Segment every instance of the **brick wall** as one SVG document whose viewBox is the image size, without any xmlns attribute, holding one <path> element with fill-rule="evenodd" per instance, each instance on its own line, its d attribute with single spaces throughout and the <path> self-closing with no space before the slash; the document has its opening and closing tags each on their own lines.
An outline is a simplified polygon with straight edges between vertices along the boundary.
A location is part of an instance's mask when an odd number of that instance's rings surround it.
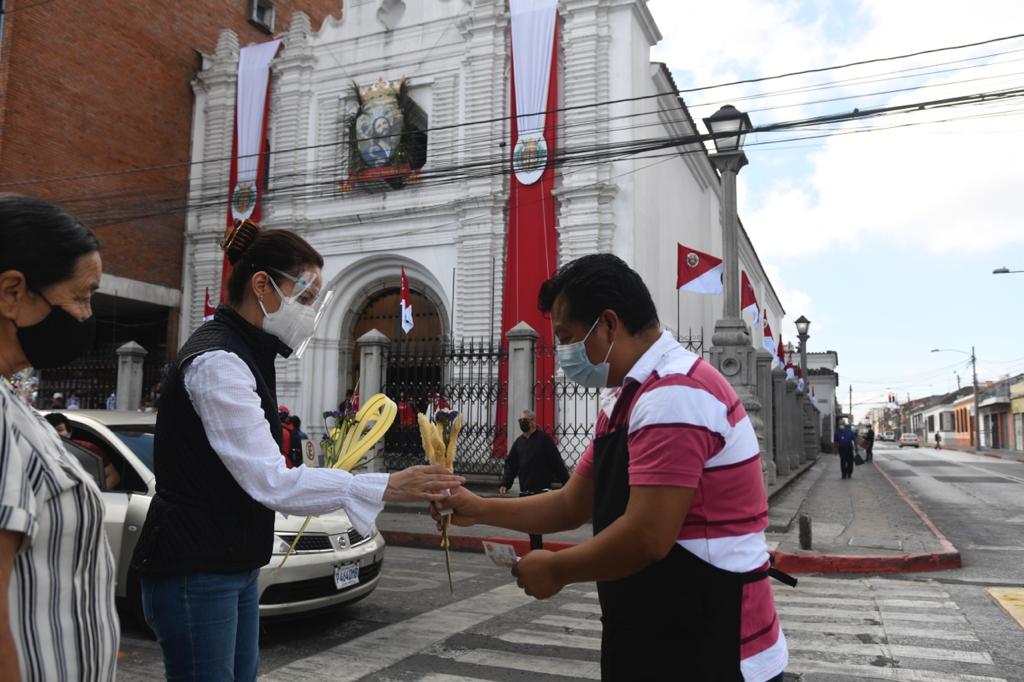
<svg viewBox="0 0 1024 682">
<path fill-rule="evenodd" d="M 103 246 L 104 270 L 113 274 L 174 288 L 180 288 L 193 100 L 190 83 L 201 63 L 197 52 L 213 53 L 219 32 L 227 27 L 237 32 L 242 46 L 267 39 L 269 35 L 248 22 L 250 0 L 175 0 L 171 2 L 120 0 L 53 0 L 32 8 L 39 0 L 8 0 L 0 56 L 0 190 L 32 194 L 56 201 L 94 228 Z M 277 0 L 275 32 L 285 32 L 294 9 L 308 13 L 315 31 L 327 15 L 340 16 L 341 0 Z M 27 180 L 60 178 L 95 174 L 101 177 L 26 184 Z M 135 173 L 129 169 L 165 164 L 171 168 Z"/>
</svg>

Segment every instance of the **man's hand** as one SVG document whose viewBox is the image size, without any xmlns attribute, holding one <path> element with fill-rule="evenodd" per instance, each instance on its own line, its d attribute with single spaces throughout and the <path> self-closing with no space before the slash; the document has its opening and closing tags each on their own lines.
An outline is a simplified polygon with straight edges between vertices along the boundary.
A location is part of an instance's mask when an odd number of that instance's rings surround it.
<svg viewBox="0 0 1024 682">
<path fill-rule="evenodd" d="M 457 490 L 465 481 L 464 477 L 454 475 L 440 465 L 416 465 L 394 473 L 389 476 L 386 489 L 383 497 L 383 501 L 436 501 L 445 498 L 444 490 Z"/>
<path fill-rule="evenodd" d="M 450 517 L 452 524 L 458 526 L 471 526 L 479 523 L 487 501 L 464 488 L 459 488 L 449 497 L 444 498 L 431 504 L 431 514 L 440 529 L 441 525 L 441 510 L 450 509 L 454 512 Z"/>
<path fill-rule="evenodd" d="M 517 579 L 517 585 L 523 589 L 529 595 L 539 599 L 545 599 L 557 594 L 565 585 L 556 577 L 553 560 L 554 552 L 543 550 L 534 550 L 523 557 L 512 569 L 512 573 Z"/>
<path fill-rule="evenodd" d="M 507 494 L 508 490 L 506 486 L 500 486 L 499 489 L 499 494 L 500 496 L 504 496 Z"/>
</svg>

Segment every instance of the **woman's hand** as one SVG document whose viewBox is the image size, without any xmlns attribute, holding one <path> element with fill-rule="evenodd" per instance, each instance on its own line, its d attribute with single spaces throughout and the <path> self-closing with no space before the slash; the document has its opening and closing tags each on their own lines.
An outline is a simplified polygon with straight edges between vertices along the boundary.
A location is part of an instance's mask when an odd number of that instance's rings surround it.
<svg viewBox="0 0 1024 682">
<path fill-rule="evenodd" d="M 453 474 L 440 465 L 416 465 L 391 474 L 388 479 L 387 487 L 382 498 L 385 502 L 401 501 L 438 501 L 445 498 L 445 490 L 455 491 L 465 482 L 464 478 Z"/>
</svg>

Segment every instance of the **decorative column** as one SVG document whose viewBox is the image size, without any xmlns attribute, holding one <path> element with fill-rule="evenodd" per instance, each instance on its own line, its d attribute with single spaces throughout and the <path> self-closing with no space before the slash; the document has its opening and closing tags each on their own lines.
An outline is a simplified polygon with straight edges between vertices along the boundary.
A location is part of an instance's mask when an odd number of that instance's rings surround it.
<svg viewBox="0 0 1024 682">
<path fill-rule="evenodd" d="M 789 428 L 788 422 L 790 411 L 786 391 L 786 380 L 785 371 L 781 368 L 776 368 L 770 371 L 772 398 L 772 430 L 774 447 L 773 452 L 777 476 L 786 476 L 791 472 L 790 459 Z"/>
<path fill-rule="evenodd" d="M 805 460 L 804 451 L 802 446 L 803 438 L 802 431 L 803 417 L 802 408 L 800 402 L 800 394 L 794 382 L 787 380 L 785 385 L 787 408 L 787 454 L 790 458 L 791 470 L 797 468 Z"/>
<path fill-rule="evenodd" d="M 357 344 L 360 354 L 360 385 L 359 392 L 361 397 L 365 398 L 381 392 L 385 377 L 387 353 L 391 342 L 388 337 L 376 329 L 372 329 L 357 339 Z M 387 469 L 382 457 L 376 457 L 369 466 L 369 470 L 373 472 L 382 472 Z M 379 450 L 384 449 L 383 439 L 374 447 Z"/>
<path fill-rule="evenodd" d="M 533 410 L 535 394 L 535 349 L 539 334 L 527 323 L 521 322 L 506 333 L 509 344 L 508 357 L 509 374 L 508 378 L 507 427 L 507 445 L 509 450 L 518 436 L 518 418 L 523 410 Z"/>
<path fill-rule="evenodd" d="M 118 365 L 116 391 L 116 405 L 118 410 L 136 411 L 140 408 L 143 391 L 143 364 L 147 351 L 140 345 L 134 341 L 129 341 L 117 349 Z"/>
<path fill-rule="evenodd" d="M 775 447 L 773 429 L 774 416 L 773 411 L 773 397 L 771 369 L 773 355 L 764 351 L 757 351 L 756 356 L 758 397 L 762 408 L 762 418 L 764 433 L 764 445 L 761 451 L 762 467 L 762 472 L 766 485 L 774 485 L 777 478 L 777 470 L 775 462 Z"/>
</svg>

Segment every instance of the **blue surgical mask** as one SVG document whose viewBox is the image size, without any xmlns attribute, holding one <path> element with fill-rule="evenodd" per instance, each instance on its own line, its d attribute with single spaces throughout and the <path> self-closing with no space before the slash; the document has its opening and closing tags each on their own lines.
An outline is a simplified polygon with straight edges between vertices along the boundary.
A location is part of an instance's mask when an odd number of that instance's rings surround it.
<svg viewBox="0 0 1024 682">
<path fill-rule="evenodd" d="M 558 345 L 556 349 L 559 364 L 567 379 L 575 382 L 582 386 L 592 388 L 606 388 L 610 367 L 608 361 L 614 342 L 609 348 L 605 358 L 601 363 L 595 364 L 591 362 L 587 354 L 585 343 L 598 324 L 600 317 L 594 323 L 583 340 L 574 343 Z"/>
</svg>

